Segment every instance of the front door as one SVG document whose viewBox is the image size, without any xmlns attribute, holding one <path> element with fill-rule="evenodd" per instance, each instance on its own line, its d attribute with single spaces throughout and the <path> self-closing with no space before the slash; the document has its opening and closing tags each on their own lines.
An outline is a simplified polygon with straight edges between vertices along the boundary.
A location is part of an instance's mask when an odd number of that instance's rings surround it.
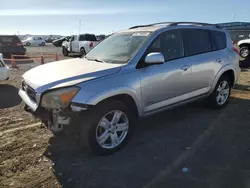
<svg viewBox="0 0 250 188">
<path fill-rule="evenodd" d="M 71 43 L 72 47 L 72 51 L 75 52 L 79 52 L 79 43 L 78 36 L 74 36 L 74 37 Z"/>
<path fill-rule="evenodd" d="M 153 112 L 153 111 L 164 107 L 170 105 L 177 103 L 187 98 L 187 93 L 192 92 L 190 89 L 190 78 L 192 74 L 192 68 L 190 64 L 185 60 L 184 55 L 183 40 L 180 32 L 176 30 L 172 30 L 163 33 L 156 38 L 152 43 L 148 49 L 145 54 L 146 55 L 152 52 L 160 52 L 164 55 L 165 59 L 165 63 L 156 65 L 147 66 L 139 69 L 140 73 L 142 95 L 144 112 L 145 114 Z"/>
</svg>

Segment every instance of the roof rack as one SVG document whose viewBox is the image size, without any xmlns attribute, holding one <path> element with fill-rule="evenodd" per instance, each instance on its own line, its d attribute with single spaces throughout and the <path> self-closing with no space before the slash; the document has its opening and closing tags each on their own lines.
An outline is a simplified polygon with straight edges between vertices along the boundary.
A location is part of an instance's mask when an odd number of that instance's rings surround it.
<svg viewBox="0 0 250 188">
<path fill-rule="evenodd" d="M 140 25 L 134 26 L 128 29 L 133 29 L 141 27 L 148 27 L 156 25 L 169 24 L 175 23 L 173 22 L 159 22 L 157 23 L 150 24 L 144 25 Z"/>
<path fill-rule="evenodd" d="M 169 26 L 177 26 L 183 24 L 193 25 L 202 26 L 213 26 L 217 28 L 221 28 L 216 24 L 203 23 L 197 22 L 157 22 L 159 23 L 155 23 L 146 25 L 142 25 L 134 26 L 128 29 L 133 29 L 141 27 L 148 27 L 158 25 L 167 24 Z"/>
</svg>

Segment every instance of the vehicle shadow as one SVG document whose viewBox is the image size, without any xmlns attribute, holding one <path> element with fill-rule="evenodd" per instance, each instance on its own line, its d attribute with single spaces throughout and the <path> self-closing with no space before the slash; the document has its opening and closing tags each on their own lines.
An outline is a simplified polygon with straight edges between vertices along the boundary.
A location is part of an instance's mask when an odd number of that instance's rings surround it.
<svg viewBox="0 0 250 188">
<path fill-rule="evenodd" d="M 218 110 L 212 110 L 204 107 L 203 103 L 199 102 L 160 113 L 156 115 L 140 120 L 136 124 L 136 130 L 130 143 L 122 150 L 110 156 L 97 156 L 85 150 L 77 152 L 73 146 L 77 143 L 67 141 L 59 137 L 53 137 L 49 140 L 50 144 L 44 154 L 46 157 L 50 158 L 53 163 L 53 171 L 62 187 L 127 187 L 134 188 L 141 187 L 151 180 L 162 170 L 173 162 L 184 152 L 191 149 L 194 142 L 216 121 L 220 121 L 221 114 L 229 109 L 231 114 L 227 114 L 235 117 L 235 110 L 230 110 L 237 106 L 243 104 L 242 111 L 247 110 L 246 101 L 249 109 L 250 100 L 246 100 L 234 98 L 231 103 L 227 108 Z"/>
<path fill-rule="evenodd" d="M 249 68 L 250 66 L 250 57 L 246 58 L 245 60 L 241 61 L 240 62 L 240 67 L 243 68 Z"/>
<path fill-rule="evenodd" d="M 250 84 L 249 86 L 245 85 L 235 84 L 234 89 L 242 90 L 246 91 L 250 91 Z"/>
<path fill-rule="evenodd" d="M 10 108 L 16 106 L 20 104 L 22 100 L 21 99 L 18 94 L 19 89 L 11 85 L 4 84 L 0 84 L 0 109 Z"/>
</svg>

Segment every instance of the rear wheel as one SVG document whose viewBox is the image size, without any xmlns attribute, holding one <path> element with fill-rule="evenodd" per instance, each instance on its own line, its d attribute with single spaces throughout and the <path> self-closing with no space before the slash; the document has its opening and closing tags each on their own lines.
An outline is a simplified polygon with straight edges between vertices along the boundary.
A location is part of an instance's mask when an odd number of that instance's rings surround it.
<svg viewBox="0 0 250 188">
<path fill-rule="evenodd" d="M 96 106 L 91 109 L 88 115 L 87 120 L 86 119 L 78 123 L 82 124 L 81 129 L 79 136 L 79 142 L 80 146 L 86 146 L 92 150 L 95 154 L 104 155 L 111 154 L 117 151 L 125 146 L 128 142 L 131 137 L 133 130 L 133 124 L 134 116 L 124 103 L 119 101 L 113 100 L 112 101 L 108 101 L 100 104 Z M 81 123 L 86 122 L 86 125 Z"/>
<path fill-rule="evenodd" d="M 240 56 L 244 58 L 247 58 L 249 56 L 250 52 L 250 51 L 249 47 L 245 46 L 243 46 L 240 50 Z"/>
<path fill-rule="evenodd" d="M 207 100 L 207 103 L 210 107 L 215 108 L 221 108 L 225 106 L 228 102 L 231 92 L 231 83 L 229 77 L 225 75 L 223 75 L 219 80 L 213 92 L 209 97 Z"/>
<path fill-rule="evenodd" d="M 80 49 L 81 57 L 84 57 L 86 54 L 86 52 L 84 48 L 82 48 Z"/>
<path fill-rule="evenodd" d="M 45 46 L 45 43 L 43 42 L 42 41 L 41 46 Z"/>
<path fill-rule="evenodd" d="M 31 44 L 32 43 L 28 42 L 27 41 L 26 46 L 31 46 Z"/>
</svg>

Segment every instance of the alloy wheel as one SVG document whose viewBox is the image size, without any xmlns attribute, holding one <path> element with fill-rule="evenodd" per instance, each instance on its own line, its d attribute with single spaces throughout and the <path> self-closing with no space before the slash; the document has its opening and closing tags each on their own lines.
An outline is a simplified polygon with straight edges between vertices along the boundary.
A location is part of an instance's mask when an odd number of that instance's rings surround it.
<svg viewBox="0 0 250 188">
<path fill-rule="evenodd" d="M 98 144 L 103 148 L 108 149 L 112 149 L 118 146 L 123 142 L 127 135 L 129 127 L 129 121 L 127 115 L 123 112 L 119 110 L 115 110 L 108 113 L 104 116 L 101 119 L 98 124 L 96 128 L 96 139 Z"/>
</svg>

